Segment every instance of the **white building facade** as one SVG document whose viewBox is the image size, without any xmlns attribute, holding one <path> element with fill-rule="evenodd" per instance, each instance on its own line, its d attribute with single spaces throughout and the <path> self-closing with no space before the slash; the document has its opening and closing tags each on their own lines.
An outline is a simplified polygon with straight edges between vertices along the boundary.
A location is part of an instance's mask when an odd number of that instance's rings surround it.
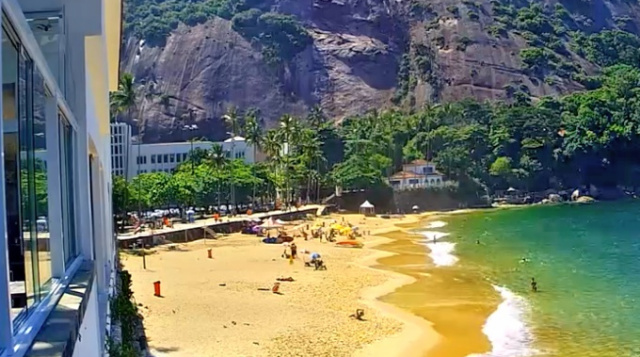
<svg viewBox="0 0 640 357">
<path fill-rule="evenodd" d="M 3 115 L 0 148 L 3 154 L 0 163 L 0 289 L 0 357 L 45 356 L 69 356 L 96 357 L 104 355 L 106 334 L 109 329 L 109 298 L 113 293 L 115 274 L 115 243 L 112 224 L 109 106 L 109 91 L 117 90 L 121 25 L 121 2 L 114 0 L 1 0 L 2 44 L 1 54 L 3 93 L 0 105 Z"/>
<path fill-rule="evenodd" d="M 111 157 L 112 173 L 119 176 L 128 177 L 128 171 L 130 155 L 131 141 L 132 138 L 131 133 L 131 127 L 124 123 L 112 123 L 110 127 L 111 137 Z"/>
<path fill-rule="evenodd" d="M 257 161 L 254 152 L 253 146 L 247 143 L 245 138 L 238 136 L 229 138 L 222 142 L 201 141 L 145 144 L 136 144 L 131 135 L 131 127 L 124 123 L 111 123 L 112 174 L 123 176 L 129 180 L 139 174 L 159 172 L 172 173 L 181 164 L 187 161 L 192 150 L 211 150 L 213 145 L 220 145 L 225 153 L 228 159 L 242 159 L 246 163 L 253 163 Z"/>
<path fill-rule="evenodd" d="M 435 164 L 422 160 L 415 160 L 410 163 L 403 165 L 403 170 L 392 175 L 389 179 L 389 183 L 394 190 L 402 190 L 414 188 L 424 188 L 428 187 L 439 186 L 443 184 L 443 175 L 436 170 Z"/>
</svg>

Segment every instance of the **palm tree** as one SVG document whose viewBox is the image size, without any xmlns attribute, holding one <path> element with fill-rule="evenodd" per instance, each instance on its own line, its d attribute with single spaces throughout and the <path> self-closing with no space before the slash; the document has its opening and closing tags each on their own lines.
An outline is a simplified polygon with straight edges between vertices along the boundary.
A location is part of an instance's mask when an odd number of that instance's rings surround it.
<svg viewBox="0 0 640 357">
<path fill-rule="evenodd" d="M 306 119 L 307 122 L 310 127 L 315 130 L 318 131 L 322 130 L 326 123 L 327 119 L 322 109 L 319 105 L 314 105 L 316 106 L 312 107 Z"/>
<path fill-rule="evenodd" d="M 216 169 L 220 174 L 226 166 L 228 162 L 224 151 L 221 145 L 217 144 L 213 144 L 210 151 L 210 161 L 214 169 Z M 222 179 L 221 175 L 217 181 L 217 207 L 219 213 L 220 209 L 221 181 Z"/>
<path fill-rule="evenodd" d="M 125 113 L 127 114 L 129 120 L 132 120 L 132 114 L 137 106 L 138 98 L 138 92 L 133 75 L 129 73 L 124 73 L 120 78 L 117 91 L 110 93 L 110 106 L 113 113 L 117 115 Z"/>
<path fill-rule="evenodd" d="M 223 115 L 223 119 L 228 128 L 233 136 L 236 136 L 240 134 L 241 127 L 237 109 L 233 106 L 229 108 L 227 114 Z"/>
<path fill-rule="evenodd" d="M 294 152 L 298 143 L 299 136 L 294 135 L 299 132 L 299 124 L 297 119 L 285 113 L 280 119 L 280 124 L 279 135 L 285 146 L 285 151 L 282 156 L 285 167 L 285 198 L 287 207 L 289 206 L 290 200 L 289 184 L 290 182 L 289 174 L 290 156 L 292 152 Z"/>
<path fill-rule="evenodd" d="M 256 160 L 257 150 L 262 148 L 262 130 L 258 120 L 258 114 L 256 110 L 251 110 L 246 114 L 245 119 L 245 123 L 244 127 L 245 137 L 247 144 L 253 145 L 253 153 L 254 161 Z M 256 200 L 255 198 L 256 192 L 256 183 L 254 182 L 252 190 L 252 203 L 255 207 Z"/>
<path fill-rule="evenodd" d="M 310 130 L 305 130 L 303 134 L 302 147 L 302 151 L 303 161 L 308 165 L 307 170 L 307 182 L 306 199 L 308 203 L 309 201 L 311 184 L 312 178 L 319 176 L 319 166 L 321 161 L 326 161 L 323 155 L 322 147 L 322 143 L 319 139 L 318 131 Z"/>
<path fill-rule="evenodd" d="M 236 108 L 232 106 L 229 109 L 227 114 L 223 115 L 223 119 L 230 130 L 232 147 L 230 157 L 231 161 L 235 159 L 235 139 L 240 133 L 240 128 L 241 128 L 237 110 Z M 230 192 L 231 199 L 234 209 L 236 208 L 235 195 L 235 188 L 232 181 L 230 186 L 231 194 Z"/>
<path fill-rule="evenodd" d="M 279 138 L 279 134 L 276 130 L 272 129 L 266 132 L 263 139 L 263 149 L 268 158 L 271 167 L 277 178 L 278 172 L 278 167 L 281 161 L 283 145 Z M 278 189 L 277 182 L 274 182 L 275 189 Z"/>
<path fill-rule="evenodd" d="M 138 98 L 138 93 L 134 78 L 130 73 L 124 73 L 121 77 L 118 84 L 118 89 L 114 92 L 110 93 L 110 109 L 115 118 L 124 113 L 125 113 L 130 121 L 134 120 L 132 117 L 137 106 Z M 138 182 L 138 218 L 141 214 L 141 190 Z M 128 158 L 127 156 L 125 175 L 129 176 L 129 165 Z M 139 119 L 138 134 L 140 139 L 140 125 L 141 121 Z M 140 156 L 140 142 L 138 145 L 138 156 Z"/>
</svg>

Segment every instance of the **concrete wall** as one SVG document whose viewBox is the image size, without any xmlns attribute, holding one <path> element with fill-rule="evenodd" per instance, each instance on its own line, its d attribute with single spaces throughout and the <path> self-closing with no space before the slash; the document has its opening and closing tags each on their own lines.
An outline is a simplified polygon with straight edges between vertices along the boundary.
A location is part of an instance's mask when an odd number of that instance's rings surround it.
<svg viewBox="0 0 640 357">
<path fill-rule="evenodd" d="M 443 189 L 429 189 L 420 188 L 411 190 L 397 191 L 392 191 L 389 189 L 385 189 L 351 192 L 343 192 L 342 196 L 336 198 L 336 203 L 340 209 L 344 209 L 353 212 L 358 212 L 359 207 L 365 200 L 369 200 L 376 208 L 376 213 L 393 213 L 402 212 L 406 213 L 411 212 L 414 205 L 417 205 L 421 211 L 430 211 L 451 210 L 460 208 L 483 207 L 487 207 L 489 203 L 480 196 L 471 192 L 461 192 L 453 190 Z"/>
<path fill-rule="evenodd" d="M 95 279 L 94 281 L 89 298 L 89 300 L 81 326 L 79 330 L 79 334 L 75 344 L 75 348 L 73 352 L 73 357 L 98 357 L 102 356 L 102 350 L 98 314 L 98 303 L 96 285 Z"/>
</svg>

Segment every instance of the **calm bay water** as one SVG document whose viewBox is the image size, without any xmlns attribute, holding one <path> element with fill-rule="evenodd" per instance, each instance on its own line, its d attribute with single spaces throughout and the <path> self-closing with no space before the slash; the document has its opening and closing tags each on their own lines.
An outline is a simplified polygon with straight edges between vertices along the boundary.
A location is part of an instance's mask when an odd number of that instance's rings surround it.
<svg viewBox="0 0 640 357">
<path fill-rule="evenodd" d="M 590 357 L 640 357 L 640 202 L 614 202 L 588 205 L 570 205 L 542 206 L 483 212 L 447 217 L 447 225 L 437 229 L 450 235 L 442 238 L 442 242 L 456 243 L 451 254 L 460 259 L 455 264 L 462 269 L 472 271 L 475 277 L 493 285 L 505 301 L 496 313 L 489 318 L 485 331 L 494 346 L 494 351 L 486 356 L 517 357 L 532 355 L 563 357 L 575 356 Z M 530 280 L 533 276 L 538 281 L 540 293 L 530 292 Z"/>
</svg>

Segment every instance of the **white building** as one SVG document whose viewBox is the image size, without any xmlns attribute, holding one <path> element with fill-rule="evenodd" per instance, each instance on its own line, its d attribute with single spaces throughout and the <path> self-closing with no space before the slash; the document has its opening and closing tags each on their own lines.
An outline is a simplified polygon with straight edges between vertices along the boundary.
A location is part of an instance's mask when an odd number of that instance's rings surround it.
<svg viewBox="0 0 640 357">
<path fill-rule="evenodd" d="M 128 177 L 129 173 L 128 169 L 129 165 L 131 142 L 131 126 L 125 123 L 113 123 L 110 125 L 111 141 L 111 157 L 112 173 L 119 176 Z"/>
<path fill-rule="evenodd" d="M 122 123 L 112 123 L 111 128 L 112 171 L 114 175 L 126 176 L 129 180 L 141 173 L 163 172 L 172 173 L 179 165 L 187 160 L 192 150 L 200 149 L 209 150 L 216 144 L 221 146 L 228 159 L 242 159 L 247 163 L 255 163 L 253 146 L 248 144 L 244 138 L 239 136 L 227 139 L 223 142 L 200 141 L 146 144 L 137 145 L 132 138 L 130 125 Z"/>
<path fill-rule="evenodd" d="M 117 90 L 121 23 L 121 2 L 114 0 L 2 0 L 2 46 L 0 58 L 3 93 L 0 105 L 3 115 L 0 145 L 2 156 L 0 163 L 0 304 L 0 357 L 53 356 L 100 357 L 104 355 L 105 334 L 109 329 L 109 298 L 112 293 L 115 274 L 115 241 L 113 235 L 111 207 L 111 178 L 109 114 L 109 91 Z M 38 229 L 40 221 L 49 223 Z"/>
<path fill-rule="evenodd" d="M 413 188 L 423 188 L 427 187 L 438 186 L 443 183 L 443 175 L 437 171 L 434 164 L 423 160 L 415 160 L 410 163 L 403 165 L 403 170 L 394 174 L 394 175 L 389 178 L 389 182 L 394 190 L 401 190 Z"/>
</svg>

